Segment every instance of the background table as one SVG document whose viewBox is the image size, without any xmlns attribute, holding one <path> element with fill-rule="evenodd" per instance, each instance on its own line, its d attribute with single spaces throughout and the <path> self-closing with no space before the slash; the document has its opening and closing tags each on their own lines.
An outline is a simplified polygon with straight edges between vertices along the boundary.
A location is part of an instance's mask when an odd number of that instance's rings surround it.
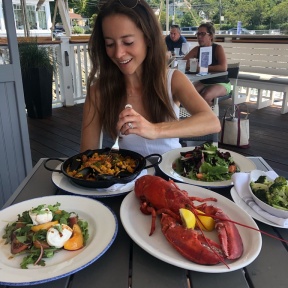
<svg viewBox="0 0 288 288">
<path fill-rule="evenodd" d="M 226 71 L 222 72 L 210 72 L 204 75 L 200 75 L 197 73 L 186 72 L 185 74 L 189 79 L 192 82 L 200 81 L 201 80 L 213 78 L 223 76 L 228 75 L 228 72 Z"/>
<path fill-rule="evenodd" d="M 190 287 L 197 288 L 246 288 L 244 287 L 259 288 L 273 287 L 282 288 L 287 287 L 287 274 L 288 260 L 287 245 L 280 242 L 265 235 L 262 235 L 263 241 L 262 249 L 259 256 L 249 265 L 243 269 L 231 272 L 216 274 L 203 273 L 185 270 L 163 262 L 152 256 L 136 245 L 129 237 L 122 226 L 119 215 L 119 209 L 122 201 L 125 196 L 117 196 L 117 197 L 101 199 L 102 202 L 112 208 L 118 218 L 119 228 L 118 234 L 115 241 L 107 252 L 99 259 L 86 268 L 74 274 L 55 281 L 45 283 L 33 286 L 39 288 L 93 288 L 109 288 L 113 287 L 122 288 L 126 288 L 130 287 L 135 288 L 186 288 Z M 56 195 L 64 195 L 68 193 L 58 190 L 51 180 L 51 172 L 46 170 L 43 165 L 44 159 L 41 159 L 4 206 L 7 207 L 11 205 L 25 200 L 43 196 Z M 259 228 L 269 233 L 288 240 L 288 229 L 277 229 L 262 223 L 258 222 Z M 272 168 L 260 157 L 251 157 L 258 169 L 266 171 Z M 228 189 L 218 189 L 218 193 L 230 198 L 230 188 Z M 51 163 L 51 167 L 60 164 L 56 161 Z M 1 280 L 1 273 L 6 273 L 0 270 L 0 282 Z M 0 285 L 1 288 L 6 287 Z"/>
</svg>

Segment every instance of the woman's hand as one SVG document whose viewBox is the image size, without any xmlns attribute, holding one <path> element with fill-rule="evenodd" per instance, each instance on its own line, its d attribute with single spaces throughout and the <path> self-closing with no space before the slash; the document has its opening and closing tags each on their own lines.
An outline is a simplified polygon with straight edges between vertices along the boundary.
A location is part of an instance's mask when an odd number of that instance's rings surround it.
<svg viewBox="0 0 288 288">
<path fill-rule="evenodd" d="M 157 138 L 157 133 L 156 124 L 153 124 L 145 119 L 145 118 L 138 113 L 132 108 L 125 108 L 119 115 L 119 119 L 117 123 L 117 130 L 121 130 L 120 131 L 123 135 L 136 134 L 145 138 L 152 140 Z"/>
</svg>

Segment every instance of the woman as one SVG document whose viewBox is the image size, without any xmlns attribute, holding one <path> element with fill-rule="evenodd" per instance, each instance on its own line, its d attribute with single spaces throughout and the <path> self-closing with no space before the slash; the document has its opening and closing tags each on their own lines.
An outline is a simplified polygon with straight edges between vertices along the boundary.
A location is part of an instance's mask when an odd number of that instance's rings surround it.
<svg viewBox="0 0 288 288">
<path fill-rule="evenodd" d="M 188 64 L 190 58 L 195 58 L 199 59 L 200 47 L 207 47 L 212 46 L 212 63 L 208 67 L 208 72 L 220 72 L 227 71 L 227 62 L 224 50 L 222 46 L 217 44 L 212 41 L 214 41 L 215 29 L 211 23 L 204 23 L 199 26 L 197 33 L 196 33 L 199 45 L 193 48 L 183 59 L 187 60 L 187 66 L 189 70 L 189 62 Z M 230 93 L 231 89 L 231 85 L 228 76 L 222 76 L 220 77 L 207 79 L 194 83 L 196 89 L 211 107 L 213 104 L 213 99 L 220 96 L 223 96 Z M 199 73 L 199 66 L 197 70 Z"/>
<path fill-rule="evenodd" d="M 99 148 L 101 129 L 106 132 L 114 139 L 120 133 L 119 145 L 121 149 L 133 150 L 144 156 L 153 153 L 163 153 L 172 149 L 180 147 L 179 137 L 186 137 L 204 135 L 220 131 L 220 122 L 185 75 L 178 71 L 168 70 L 167 65 L 165 44 L 158 21 L 153 11 L 144 0 L 112 0 L 103 4 L 97 17 L 89 44 L 92 69 L 89 75 L 87 96 L 84 106 L 81 146 L 81 151 Z M 178 121 L 180 102 L 193 116 L 182 121 Z M 123 108 L 129 103 L 133 108 Z"/>
</svg>

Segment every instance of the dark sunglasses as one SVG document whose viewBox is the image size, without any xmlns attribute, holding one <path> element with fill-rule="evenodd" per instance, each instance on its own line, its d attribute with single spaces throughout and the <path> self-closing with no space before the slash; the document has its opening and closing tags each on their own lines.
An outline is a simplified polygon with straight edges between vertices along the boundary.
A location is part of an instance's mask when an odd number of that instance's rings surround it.
<svg viewBox="0 0 288 288">
<path fill-rule="evenodd" d="M 141 0 L 118 0 L 121 4 L 123 6 L 127 8 L 128 8 L 132 9 L 136 7 L 140 1 Z"/>
<path fill-rule="evenodd" d="M 195 34 L 197 37 L 202 36 L 204 37 L 207 33 L 208 35 L 211 33 L 205 32 L 198 32 Z"/>
</svg>

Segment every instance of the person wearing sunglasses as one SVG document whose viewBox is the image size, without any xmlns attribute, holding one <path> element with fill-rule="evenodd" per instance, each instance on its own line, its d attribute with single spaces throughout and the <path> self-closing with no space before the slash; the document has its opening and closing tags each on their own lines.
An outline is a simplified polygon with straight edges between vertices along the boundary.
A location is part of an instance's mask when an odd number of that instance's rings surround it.
<svg viewBox="0 0 288 288">
<path fill-rule="evenodd" d="M 160 25 L 152 9 L 144 0 L 111 0 L 105 2 L 99 11 L 89 42 L 89 54 L 92 66 L 88 77 L 87 94 L 83 110 L 82 132 L 81 139 L 81 152 L 90 149 L 98 149 L 101 137 L 101 130 L 115 141 L 116 137 L 120 134 L 119 145 L 120 149 L 132 150 L 144 156 L 154 153 L 162 154 L 172 149 L 182 147 L 179 143 L 179 137 L 203 136 L 212 133 L 219 132 L 221 128 L 219 120 L 188 79 L 182 72 L 168 68 L 165 54 L 166 48 Z M 180 102 L 193 116 L 179 121 L 179 110 Z"/>
<path fill-rule="evenodd" d="M 165 41 L 167 48 L 167 50 L 171 52 L 171 53 L 175 53 L 174 49 L 176 48 L 180 48 L 180 53 L 178 54 L 182 55 L 184 54 L 182 51 L 182 44 L 187 42 L 186 38 L 185 37 L 181 35 L 181 30 L 179 26 L 179 25 L 174 24 L 176 25 L 171 25 L 170 30 L 170 34 L 165 37 Z"/>
<path fill-rule="evenodd" d="M 226 56 L 224 50 L 222 46 L 214 43 L 215 28 L 212 24 L 207 22 L 200 25 L 196 34 L 199 46 L 194 47 L 183 59 L 187 60 L 187 69 L 189 69 L 189 58 L 195 58 L 199 59 L 200 47 L 207 47 L 212 46 L 212 63 L 208 67 L 208 72 L 220 72 L 227 71 L 227 63 Z M 213 99 L 230 93 L 231 89 L 230 81 L 227 75 L 219 77 L 212 78 L 199 81 L 194 83 L 196 89 L 207 102 L 211 107 L 213 104 Z M 197 72 L 199 72 L 199 68 L 198 66 Z"/>
</svg>

